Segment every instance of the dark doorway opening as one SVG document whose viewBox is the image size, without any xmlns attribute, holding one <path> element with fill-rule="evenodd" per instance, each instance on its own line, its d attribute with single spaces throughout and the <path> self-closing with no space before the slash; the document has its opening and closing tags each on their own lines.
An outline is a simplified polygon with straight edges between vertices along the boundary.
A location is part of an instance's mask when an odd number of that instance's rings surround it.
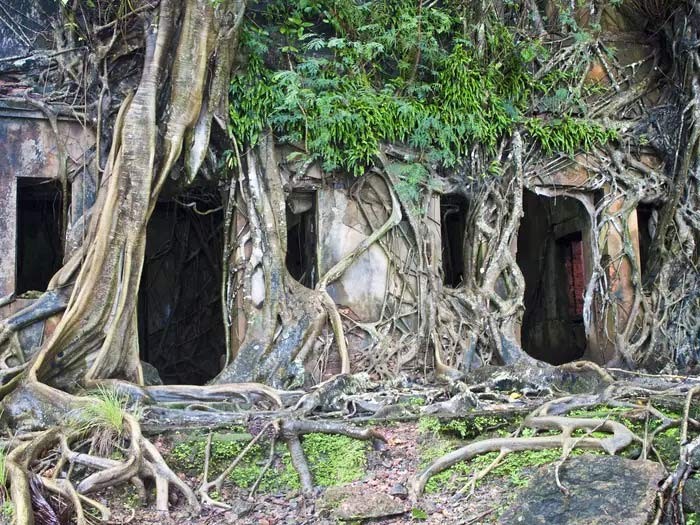
<svg viewBox="0 0 700 525">
<path fill-rule="evenodd" d="M 286 267 L 293 278 L 305 286 L 311 288 L 315 287 L 317 280 L 316 263 L 317 241 L 316 233 L 317 229 L 316 218 L 316 194 L 311 192 L 298 192 L 291 195 L 288 201 L 286 214 L 287 224 L 287 242 Z"/>
<path fill-rule="evenodd" d="M 581 231 L 578 231 L 557 240 L 557 258 L 559 261 L 564 260 L 565 268 L 568 302 L 569 318 L 576 322 L 583 322 L 584 299 L 586 282 L 584 271 L 583 243 Z"/>
<path fill-rule="evenodd" d="M 214 377 L 222 368 L 226 345 L 221 300 L 223 233 L 223 215 L 218 197 L 184 197 L 174 201 L 158 203 L 148 224 L 146 251 L 139 296 L 139 341 L 142 360 L 154 366 L 164 384 L 203 384 Z"/>
<path fill-rule="evenodd" d="M 443 281 L 446 286 L 457 287 L 462 283 L 464 271 L 464 238 L 468 205 L 467 199 L 460 195 L 450 194 L 441 196 L 440 205 L 442 253 L 442 261 Z"/>
<path fill-rule="evenodd" d="M 518 234 L 517 261 L 525 280 L 524 312 L 521 335 L 523 349 L 535 358 L 557 365 L 581 358 L 586 350 L 587 343 L 583 322 L 583 301 L 588 279 L 586 242 L 590 227 L 586 209 L 576 199 L 561 197 L 553 198 L 541 197 L 525 189 L 523 197 L 524 214 Z"/>
<path fill-rule="evenodd" d="M 16 293 L 20 294 L 30 291 L 45 291 L 50 280 L 61 267 L 63 258 L 63 237 L 62 212 L 63 200 L 60 182 L 53 179 L 17 178 L 17 270 Z"/>
<path fill-rule="evenodd" d="M 649 254 L 654 237 L 658 219 L 658 210 L 654 206 L 646 204 L 639 204 L 637 208 L 638 232 L 640 259 L 640 272 L 643 277 L 648 266 Z"/>
</svg>

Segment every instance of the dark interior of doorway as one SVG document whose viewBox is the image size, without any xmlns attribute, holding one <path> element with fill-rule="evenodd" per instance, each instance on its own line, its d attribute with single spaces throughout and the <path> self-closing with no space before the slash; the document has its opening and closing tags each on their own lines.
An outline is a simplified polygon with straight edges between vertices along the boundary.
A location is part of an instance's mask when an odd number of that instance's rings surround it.
<svg viewBox="0 0 700 525">
<path fill-rule="evenodd" d="M 214 377 L 222 368 L 226 345 L 221 303 L 223 233 L 223 214 L 220 209 L 220 199 L 209 196 L 190 197 L 184 196 L 176 200 L 158 203 L 148 224 L 146 252 L 139 294 L 139 336 L 141 359 L 156 368 L 163 383 L 201 385 Z"/>
<path fill-rule="evenodd" d="M 443 282 L 447 287 L 457 287 L 462 283 L 464 270 L 463 246 L 468 206 L 468 200 L 461 195 L 451 194 L 441 196 L 440 204 Z"/>
<path fill-rule="evenodd" d="M 643 204 L 639 204 L 637 208 L 638 230 L 640 257 L 640 271 L 642 276 L 645 277 L 648 264 L 650 249 L 654 236 L 658 219 L 658 211 L 653 205 Z"/>
<path fill-rule="evenodd" d="M 17 271 L 16 292 L 20 294 L 30 291 L 44 291 L 53 275 L 61 268 L 63 256 L 62 192 L 60 183 L 53 179 L 17 178 Z"/>
<path fill-rule="evenodd" d="M 582 204 L 575 199 L 562 197 L 551 198 L 539 196 L 525 189 L 523 197 L 524 215 L 519 229 L 517 249 L 517 261 L 525 280 L 524 312 L 521 334 L 522 348 L 535 358 L 557 365 L 581 358 L 585 352 L 587 343 L 583 322 L 583 298 L 587 282 L 584 238 L 590 227 L 586 211 Z"/>
<path fill-rule="evenodd" d="M 292 277 L 308 288 L 313 288 L 316 284 L 317 279 L 316 270 L 317 232 L 316 215 L 316 194 L 312 192 L 293 193 L 289 200 L 286 213 L 287 225 L 287 242 L 286 267 Z"/>
</svg>

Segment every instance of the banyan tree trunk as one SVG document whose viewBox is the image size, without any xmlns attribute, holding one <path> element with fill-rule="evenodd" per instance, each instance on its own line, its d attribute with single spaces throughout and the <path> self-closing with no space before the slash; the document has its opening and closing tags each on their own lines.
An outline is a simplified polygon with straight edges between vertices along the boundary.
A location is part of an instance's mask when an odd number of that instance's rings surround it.
<svg viewBox="0 0 700 525">
<path fill-rule="evenodd" d="M 237 204 L 236 216 L 230 223 L 229 235 L 235 248 L 230 261 L 230 309 L 236 309 L 236 349 L 228 356 L 229 363 L 213 381 L 220 383 L 259 381 L 280 385 L 292 382 L 304 369 L 294 365 L 295 361 L 300 363 L 322 329 L 326 320 L 326 313 L 321 304 L 318 293 L 303 286 L 290 276 L 285 264 L 287 248 L 286 203 L 273 142 L 268 136 L 260 146 L 247 153 L 237 186 L 233 186 L 229 200 Z"/>
<path fill-rule="evenodd" d="M 236 248 L 228 262 L 229 272 L 225 293 L 225 318 L 235 318 L 231 326 L 236 344 L 228 357 L 228 363 L 213 382 L 224 383 L 250 381 L 267 383 L 278 386 L 300 385 L 305 382 L 304 366 L 325 326 L 329 322 L 341 363 L 341 373 L 348 373 L 352 370 L 341 318 L 336 305 L 327 290 L 327 286 L 339 278 L 356 259 L 401 221 L 401 207 L 393 191 L 389 189 L 391 208 L 387 220 L 375 229 L 369 236 L 335 264 L 321 277 L 313 289 L 307 288 L 293 278 L 286 267 L 287 235 L 285 195 L 274 143 L 271 136 L 266 136 L 258 147 L 248 152 L 238 181 L 237 194 L 229 196 L 229 203 L 237 202 L 236 217 L 228 221 L 229 237 Z"/>
<path fill-rule="evenodd" d="M 114 127 L 111 147 L 79 262 L 74 285 L 64 313 L 51 338 L 42 346 L 24 374 L 18 376 L 4 390 L 11 390 L 14 384 L 40 381 L 68 391 L 77 383 L 86 384 L 102 378 L 119 378 L 138 383 L 142 382 L 137 335 L 136 312 L 138 289 L 144 258 L 146 226 L 164 183 L 184 151 L 185 172 L 193 176 L 199 169 L 207 151 L 213 119 L 226 127 L 228 86 L 238 31 L 246 3 L 238 0 L 216 3 L 206 0 L 162 0 L 157 8 L 143 11 L 144 62 L 140 81 L 135 91 L 122 102 Z"/>
</svg>

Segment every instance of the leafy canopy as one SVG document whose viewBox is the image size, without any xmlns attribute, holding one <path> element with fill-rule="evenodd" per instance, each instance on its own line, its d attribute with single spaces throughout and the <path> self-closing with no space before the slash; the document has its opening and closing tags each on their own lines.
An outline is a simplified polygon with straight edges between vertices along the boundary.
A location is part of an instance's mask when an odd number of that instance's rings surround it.
<svg viewBox="0 0 700 525">
<path fill-rule="evenodd" d="M 299 145 L 308 157 L 321 161 L 326 171 L 342 169 L 357 175 L 363 173 L 382 143 L 401 143 L 415 149 L 423 160 L 451 167 L 459 162 L 474 143 L 493 151 L 501 138 L 523 128 L 546 154 L 561 152 L 569 154 L 615 138 L 615 133 L 579 117 L 586 86 L 580 87 L 580 70 L 556 70 L 537 76 L 537 70 L 549 54 L 542 42 L 490 19 L 480 47 L 476 21 L 464 2 L 453 1 L 425 3 L 412 0 L 277 0 L 254 10 L 243 30 L 242 47 L 246 61 L 230 85 L 232 132 L 240 145 L 254 146 L 264 130 L 272 128 L 281 141 Z"/>
</svg>

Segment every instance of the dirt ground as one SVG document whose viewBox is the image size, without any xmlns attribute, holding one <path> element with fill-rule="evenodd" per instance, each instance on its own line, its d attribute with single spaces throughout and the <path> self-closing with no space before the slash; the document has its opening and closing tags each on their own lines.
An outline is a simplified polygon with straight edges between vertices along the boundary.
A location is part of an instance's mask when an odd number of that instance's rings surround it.
<svg viewBox="0 0 700 525">
<path fill-rule="evenodd" d="M 389 495 L 405 508 L 405 512 L 394 516 L 362 521 L 369 523 L 399 525 L 412 523 L 437 524 L 460 524 L 493 523 L 514 497 L 513 487 L 508 480 L 496 476 L 481 483 L 471 497 L 464 495 L 455 497 L 456 490 L 449 488 L 425 495 L 414 508 L 410 505 L 404 491 L 408 477 L 418 469 L 420 462 L 420 451 L 432 437 L 423 435 L 418 431 L 416 423 L 402 423 L 378 428 L 387 439 L 387 444 L 378 450 L 370 450 L 367 457 L 367 471 L 362 479 L 349 484 L 359 495 L 381 493 Z M 203 508 L 199 515 L 194 515 L 180 504 L 175 506 L 169 518 L 149 508 L 129 508 L 122 495 L 118 490 L 104 498 L 113 512 L 112 523 L 200 525 L 226 523 L 258 525 L 337 524 L 338 520 L 323 504 L 324 488 L 317 488 L 313 497 L 303 498 L 298 491 L 283 493 L 260 493 L 249 501 L 247 491 L 226 483 L 220 500 L 234 506 L 233 510 Z M 190 476 L 187 480 L 192 487 L 198 487 L 200 479 Z M 167 448 L 167 442 L 160 445 Z"/>
</svg>

